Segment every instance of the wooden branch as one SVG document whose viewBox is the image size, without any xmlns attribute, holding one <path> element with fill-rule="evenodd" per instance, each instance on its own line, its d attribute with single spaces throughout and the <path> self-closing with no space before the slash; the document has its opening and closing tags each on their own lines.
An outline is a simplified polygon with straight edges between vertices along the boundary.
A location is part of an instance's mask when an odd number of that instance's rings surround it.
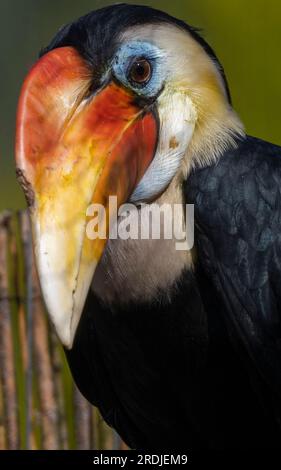
<svg viewBox="0 0 281 470">
<path fill-rule="evenodd" d="M 74 398 L 75 420 L 76 446 L 76 450 L 87 450 L 91 449 L 91 405 L 87 401 L 81 394 L 77 387 L 75 385 L 74 392 Z"/>
<path fill-rule="evenodd" d="M 54 389 L 55 397 L 57 408 L 57 419 L 58 429 L 59 445 L 60 449 L 68 449 L 68 437 L 67 422 L 65 414 L 64 398 L 63 381 L 63 370 L 61 345 L 60 345 L 57 337 L 53 327 L 49 324 L 49 330 L 50 348 L 52 369 L 54 381 Z"/>
<path fill-rule="evenodd" d="M 34 314 L 33 321 L 34 343 L 34 360 L 36 369 L 39 393 L 40 401 L 43 449 L 49 450 L 51 449 L 59 449 L 59 439 L 57 423 L 58 419 L 58 415 L 57 404 L 55 399 L 54 380 L 52 367 L 50 358 L 50 354 L 48 340 L 48 332 L 45 314 L 38 291 L 38 296 L 34 298 L 33 303 Z"/>
<path fill-rule="evenodd" d="M 20 213 L 20 218 L 21 234 L 23 247 L 25 270 L 26 292 L 26 307 L 27 313 L 26 317 L 27 339 L 27 359 L 26 382 L 26 441 L 23 446 L 28 449 L 31 449 L 32 437 L 32 409 L 33 387 L 32 381 L 33 379 L 33 336 L 32 332 L 33 328 L 33 315 L 32 304 L 33 300 L 32 283 L 32 244 L 29 217 L 27 211 Z"/>
<path fill-rule="evenodd" d="M 3 393 L 2 385 L 2 381 L 0 379 L 0 450 L 5 450 L 6 446 L 5 437 L 5 431 L 4 412 Z"/>
<path fill-rule="evenodd" d="M 9 270 L 8 263 L 8 242 L 11 217 L 10 213 L 4 213 L 0 219 L 0 371 L 2 388 L 3 404 L 5 424 L 5 433 L 6 445 L 8 449 L 17 449 L 19 445 L 18 419 L 17 414 L 17 402 L 13 345 L 12 334 L 11 315 L 9 299 L 9 283 L 8 274 Z"/>
<path fill-rule="evenodd" d="M 31 232 L 29 220 L 27 213 L 23 213 L 22 218 L 22 223 L 23 231 L 26 243 L 26 257 L 29 256 L 29 258 L 26 262 L 30 270 L 31 267 L 31 275 L 32 293 L 28 295 L 32 295 L 32 318 L 29 327 L 33 335 L 34 363 L 36 370 L 36 379 L 38 383 L 39 398 L 40 402 L 42 437 L 43 449 L 49 450 L 59 448 L 58 417 L 57 403 L 55 398 L 54 379 L 51 360 L 49 344 L 48 327 L 46 315 L 42 302 L 40 288 L 35 263 L 33 251 L 28 244 L 31 239 Z M 32 350 L 28 353 L 32 354 Z"/>
</svg>

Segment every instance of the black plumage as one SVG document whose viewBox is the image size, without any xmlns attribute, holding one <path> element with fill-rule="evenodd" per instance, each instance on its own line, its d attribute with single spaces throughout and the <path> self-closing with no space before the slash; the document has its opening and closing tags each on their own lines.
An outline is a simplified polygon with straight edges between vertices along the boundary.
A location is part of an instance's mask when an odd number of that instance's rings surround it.
<svg viewBox="0 0 281 470">
<path fill-rule="evenodd" d="M 281 374 L 281 317 L 280 313 L 281 281 L 281 147 L 248 136 L 236 149 L 226 152 L 217 165 L 193 172 L 185 187 L 187 201 L 195 204 L 196 222 L 196 241 L 199 258 L 199 264 L 219 296 L 218 308 L 221 312 L 221 320 L 225 323 L 231 341 L 238 354 L 243 358 L 254 381 L 254 388 L 261 401 L 262 405 L 280 424 Z"/>
</svg>

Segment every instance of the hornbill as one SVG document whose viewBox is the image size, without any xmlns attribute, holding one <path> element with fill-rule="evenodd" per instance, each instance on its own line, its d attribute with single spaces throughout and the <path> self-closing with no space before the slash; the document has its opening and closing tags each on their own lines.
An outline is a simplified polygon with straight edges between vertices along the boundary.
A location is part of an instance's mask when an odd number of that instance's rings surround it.
<svg viewBox="0 0 281 470">
<path fill-rule="evenodd" d="M 201 448 L 247 448 L 280 446 L 281 336 L 280 332 L 281 238 L 280 230 L 281 204 L 281 148 L 245 135 L 241 122 L 233 109 L 224 71 L 214 52 L 195 29 L 165 13 L 148 7 L 119 4 L 95 11 L 62 28 L 41 54 L 23 84 L 18 107 L 16 145 L 17 174 L 25 192 L 30 209 L 36 260 L 44 299 L 51 319 L 64 346 L 73 377 L 85 397 L 99 408 L 106 422 L 115 428 L 130 447 L 146 449 Z M 92 239 L 86 236 L 89 204 L 100 203 L 107 209 L 102 224 L 108 221 L 108 197 L 118 195 L 118 204 L 132 202 L 138 209 L 140 204 L 179 204 L 182 209 L 174 218 L 174 224 L 191 223 L 184 215 L 187 202 L 195 206 L 195 246 L 189 250 L 175 250 L 175 239 Z"/>
</svg>

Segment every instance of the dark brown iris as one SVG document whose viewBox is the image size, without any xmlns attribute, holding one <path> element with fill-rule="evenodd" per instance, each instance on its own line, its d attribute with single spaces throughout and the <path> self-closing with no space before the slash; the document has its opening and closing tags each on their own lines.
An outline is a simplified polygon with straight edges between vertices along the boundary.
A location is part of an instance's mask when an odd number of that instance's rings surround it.
<svg viewBox="0 0 281 470">
<path fill-rule="evenodd" d="M 136 59 L 134 63 L 132 65 L 129 73 L 129 77 L 132 82 L 139 84 L 143 84 L 147 82 L 150 79 L 151 75 L 151 66 L 149 61 L 145 59 Z"/>
</svg>

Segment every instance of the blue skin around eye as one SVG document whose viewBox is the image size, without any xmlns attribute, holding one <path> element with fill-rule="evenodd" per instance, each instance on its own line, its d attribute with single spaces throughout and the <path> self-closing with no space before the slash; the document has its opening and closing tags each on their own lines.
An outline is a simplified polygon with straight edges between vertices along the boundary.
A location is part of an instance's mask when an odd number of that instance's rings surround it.
<svg viewBox="0 0 281 470">
<path fill-rule="evenodd" d="M 162 87 L 165 77 L 162 73 L 166 70 L 164 66 L 165 58 L 162 52 L 155 46 L 147 42 L 135 41 L 123 45 L 118 51 L 113 61 L 112 68 L 117 79 L 124 85 L 130 88 L 140 95 L 147 97 L 152 97 L 158 94 Z M 131 82 L 128 77 L 130 69 L 135 59 L 143 58 L 149 61 L 152 68 L 152 74 L 150 79 L 145 85 L 138 85 Z"/>
</svg>

